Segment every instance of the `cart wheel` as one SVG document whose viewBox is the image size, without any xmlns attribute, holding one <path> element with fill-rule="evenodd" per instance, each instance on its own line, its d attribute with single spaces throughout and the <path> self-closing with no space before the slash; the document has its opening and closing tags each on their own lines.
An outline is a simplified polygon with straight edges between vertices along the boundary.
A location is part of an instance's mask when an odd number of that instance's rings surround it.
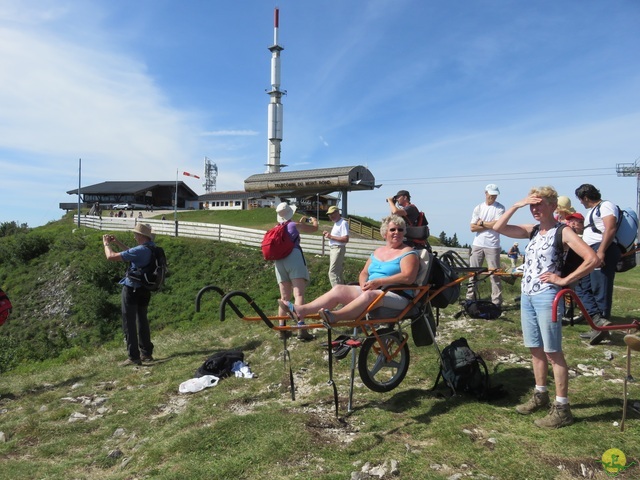
<svg viewBox="0 0 640 480">
<path fill-rule="evenodd" d="M 396 388 L 403 380 L 408 370 L 410 358 L 408 343 L 405 342 L 404 346 L 388 361 L 381 350 L 381 346 L 374 335 L 369 335 L 362 344 L 358 359 L 358 366 L 359 374 L 364 384 L 370 389 L 377 392 L 387 392 Z M 389 353 L 393 354 L 403 342 L 402 335 L 398 332 L 391 328 L 380 328 L 377 332 Z"/>
</svg>

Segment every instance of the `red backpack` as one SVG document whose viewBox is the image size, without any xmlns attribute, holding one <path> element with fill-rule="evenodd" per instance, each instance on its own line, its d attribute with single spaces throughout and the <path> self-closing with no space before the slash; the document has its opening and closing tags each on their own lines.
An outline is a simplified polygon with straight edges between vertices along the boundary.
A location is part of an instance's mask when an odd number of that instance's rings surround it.
<svg viewBox="0 0 640 480">
<path fill-rule="evenodd" d="M 295 244 L 288 232 L 287 227 L 288 222 L 289 221 L 277 225 L 265 233 L 261 245 L 263 256 L 265 260 L 279 260 L 287 257 L 293 250 Z"/>
<path fill-rule="evenodd" d="M 0 325 L 4 324 L 12 310 L 12 305 L 8 297 L 4 291 L 0 288 Z"/>
</svg>

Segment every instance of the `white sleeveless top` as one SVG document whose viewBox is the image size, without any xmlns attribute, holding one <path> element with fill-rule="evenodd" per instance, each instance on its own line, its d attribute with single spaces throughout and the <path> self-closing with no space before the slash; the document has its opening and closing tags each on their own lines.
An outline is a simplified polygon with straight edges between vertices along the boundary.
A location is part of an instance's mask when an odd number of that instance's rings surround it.
<svg viewBox="0 0 640 480">
<path fill-rule="evenodd" d="M 546 291 L 550 289 L 559 289 L 559 287 L 550 283 L 543 283 L 540 279 L 540 275 L 547 272 L 559 274 L 560 270 L 559 266 L 561 257 L 555 250 L 554 246 L 555 234 L 558 224 L 543 235 L 539 231 L 529 242 L 525 250 L 525 258 L 524 271 L 521 283 L 521 287 L 522 294 L 529 295 L 535 295 Z"/>
</svg>

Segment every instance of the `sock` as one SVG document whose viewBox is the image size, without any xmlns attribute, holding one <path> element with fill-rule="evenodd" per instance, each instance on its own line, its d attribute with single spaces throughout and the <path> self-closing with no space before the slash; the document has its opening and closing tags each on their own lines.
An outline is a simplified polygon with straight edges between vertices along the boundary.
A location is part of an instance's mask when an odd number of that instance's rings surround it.
<svg viewBox="0 0 640 480">
<path fill-rule="evenodd" d="M 536 391 L 541 392 L 543 393 L 548 391 L 546 385 L 544 386 L 540 386 L 536 385 L 535 388 Z"/>
<path fill-rule="evenodd" d="M 556 396 L 556 400 L 555 398 L 556 403 L 565 405 L 569 403 L 568 401 L 568 397 L 562 397 Z"/>
</svg>

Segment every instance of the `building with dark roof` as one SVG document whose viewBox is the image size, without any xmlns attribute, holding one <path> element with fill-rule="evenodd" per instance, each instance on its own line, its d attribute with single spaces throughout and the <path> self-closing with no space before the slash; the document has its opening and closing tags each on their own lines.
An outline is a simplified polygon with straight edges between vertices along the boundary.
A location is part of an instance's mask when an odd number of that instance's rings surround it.
<svg viewBox="0 0 640 480">
<path fill-rule="evenodd" d="M 109 181 L 80 188 L 80 194 L 81 202 L 86 206 L 98 203 L 104 208 L 110 208 L 114 205 L 128 203 L 140 209 L 151 207 L 159 209 L 163 208 L 172 209 L 176 198 L 176 186 L 177 188 L 177 208 L 189 208 L 198 203 L 198 195 L 182 181 Z M 66 210 L 72 210 L 77 207 L 77 203 L 61 203 L 60 208 Z M 67 192 L 71 195 L 78 195 L 78 188 Z"/>
</svg>

